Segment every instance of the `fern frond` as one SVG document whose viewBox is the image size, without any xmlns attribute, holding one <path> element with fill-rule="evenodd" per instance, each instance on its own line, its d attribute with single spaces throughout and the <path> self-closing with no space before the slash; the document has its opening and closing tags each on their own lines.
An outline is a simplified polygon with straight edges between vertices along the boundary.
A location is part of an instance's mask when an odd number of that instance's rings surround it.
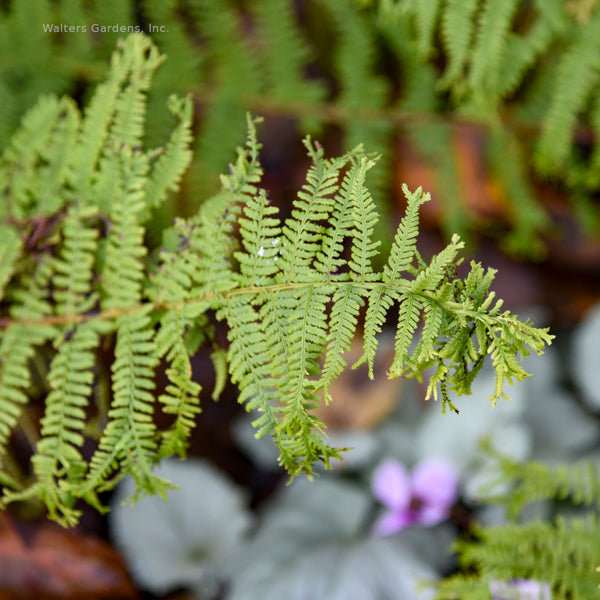
<svg viewBox="0 0 600 600">
<path fill-rule="evenodd" d="M 486 0 L 481 12 L 478 27 L 477 37 L 473 50 L 468 84 L 475 94 L 484 94 L 494 97 L 498 88 L 499 74 L 499 68 L 511 23 L 518 6 L 520 0 L 506 0 L 502 2 L 496 2 L 492 0 Z"/>
<path fill-rule="evenodd" d="M 577 114 L 584 109 L 588 100 L 597 87 L 600 74 L 596 60 L 600 47 L 600 13 L 596 12 L 593 18 L 582 27 L 577 29 L 576 37 L 562 55 L 556 69 L 555 82 L 551 105 L 543 120 L 542 132 L 537 145 L 536 165 L 545 174 L 550 174 L 561 168 L 570 151 L 572 134 L 577 121 Z"/>
<path fill-rule="evenodd" d="M 120 317 L 117 328 L 117 341 L 115 351 L 115 360 L 111 368 L 113 399 L 108 415 L 109 421 L 99 442 L 98 448 L 90 460 L 88 472 L 83 482 L 72 487 L 70 491 L 75 495 L 81 497 L 101 511 L 105 510 L 97 496 L 97 492 L 105 488 L 112 488 L 116 482 L 129 473 L 137 483 L 134 499 L 143 494 L 158 493 L 164 495 L 168 484 L 152 473 L 152 466 L 156 453 L 155 431 L 156 427 L 153 421 L 154 406 L 154 369 L 158 361 L 150 316 L 151 306 L 147 306 L 131 314 Z M 107 485 L 108 478 L 113 471 L 117 471 L 115 478 Z"/>
<path fill-rule="evenodd" d="M 440 84 L 445 87 L 458 84 L 462 81 L 470 55 L 470 50 L 475 31 L 475 25 L 474 16 L 479 8 L 480 0 L 448 0 L 442 17 L 441 28 L 441 34 L 448 59 L 448 63 Z"/>
<path fill-rule="evenodd" d="M 378 219 L 372 197 L 365 185 L 366 172 L 375 165 L 375 161 L 363 156 L 358 164 L 354 165 L 348 173 L 351 184 L 347 192 L 352 200 L 352 209 L 354 233 L 350 259 L 348 263 L 352 279 L 363 282 L 376 279 L 371 263 L 371 259 L 378 254 L 377 248 L 381 245 L 381 241 L 373 241 L 373 235 Z M 344 182 L 341 189 L 344 189 Z"/>
<path fill-rule="evenodd" d="M 134 34 L 128 38 L 128 43 L 123 46 L 123 60 L 131 71 L 128 84 L 115 99 L 114 106 L 114 118 L 110 131 L 110 139 L 115 146 L 126 145 L 133 148 L 141 144 L 144 128 L 144 121 L 146 106 L 146 94 L 150 87 L 154 72 L 165 59 L 147 36 L 139 34 Z"/>
<path fill-rule="evenodd" d="M 208 3 L 196 0 L 190 6 L 197 28 L 206 33 L 208 46 L 206 52 L 206 79 L 214 90 L 208 102 L 206 119 L 197 136 L 194 154 L 197 169 L 194 175 L 194 186 L 197 192 L 212 193 L 218 189 L 218 180 L 215 175 L 223 171 L 229 161 L 238 141 L 243 134 L 245 109 L 241 99 L 244 95 L 259 92 L 260 78 L 255 55 L 248 46 L 244 34 L 240 16 L 234 8 L 230 0 L 215 0 Z"/>
<path fill-rule="evenodd" d="M 20 238 L 13 228 L 0 225 L 0 239 L 4 240 L 4 244 L 0 248 L 0 301 L 3 298 L 5 289 L 15 269 L 16 263 L 22 251 L 22 243 Z"/>
<path fill-rule="evenodd" d="M 346 362 L 343 357 L 343 353 L 349 350 L 357 328 L 359 311 L 365 302 L 362 290 L 348 286 L 337 290 L 332 297 L 333 305 L 331 311 L 327 349 L 319 386 L 323 388 L 325 393 L 325 399 L 328 403 L 332 399 L 329 390 L 330 385 L 342 372 L 346 366 Z"/>
<path fill-rule="evenodd" d="M 48 379 L 51 389 L 46 399 L 45 414 L 41 421 L 41 438 L 37 445 L 36 453 L 32 460 L 36 480 L 34 484 L 22 492 L 5 494 L 6 501 L 10 502 L 36 497 L 43 501 L 51 518 L 65 526 L 75 526 L 82 512 L 73 508 L 74 497 L 64 491 L 64 484 L 77 485 L 85 474 L 87 464 L 80 451 L 84 441 L 83 432 L 86 419 L 86 410 L 92 390 L 94 375 L 92 368 L 95 362 L 94 350 L 100 341 L 93 324 L 87 324 L 69 332 L 57 342 L 57 353 L 51 363 Z"/>
<path fill-rule="evenodd" d="M 2 455 L 11 433 L 18 421 L 23 406 L 28 402 L 27 391 L 31 381 L 29 362 L 36 352 L 36 348 L 54 336 L 55 330 L 51 325 L 42 325 L 35 327 L 29 327 L 23 323 L 15 322 L 3 331 L 0 340 L 0 455 Z M 24 289 L 17 290 L 15 294 L 17 303 L 13 306 L 12 317 L 24 321 L 40 319 L 53 313 L 47 297 L 47 291 L 53 272 L 52 260 L 42 260 L 37 266 L 36 270 L 25 284 Z"/>
<path fill-rule="evenodd" d="M 108 308 L 123 308 L 139 305 L 141 298 L 141 286 L 144 275 L 144 265 L 141 259 L 147 252 L 144 242 L 144 228 L 139 224 L 138 215 L 145 208 L 143 186 L 149 166 L 147 156 L 129 146 L 121 146 L 108 160 L 117 164 L 117 170 L 115 174 L 118 178 L 112 184 L 114 197 L 110 213 L 113 225 L 108 238 L 103 276 L 104 297 L 103 304 Z"/>
<path fill-rule="evenodd" d="M 389 375 L 420 375 L 424 368 L 437 365 L 427 393 L 437 396 L 439 388 L 445 405 L 453 406 L 448 393 L 466 394 L 489 352 L 499 381 L 491 402 L 503 394 L 503 383 L 526 376 L 515 358 L 515 350 L 527 353 L 526 343 L 538 351 L 548 338 L 546 332 L 531 330 L 508 313 L 499 313 L 501 302 L 489 308 L 494 296 L 489 292 L 493 271 L 486 272 L 476 263 L 463 285 L 455 276 L 459 250 L 464 246 L 457 236 L 426 266 L 417 251 L 418 207 L 429 198 L 419 190 L 411 194 L 405 186 L 408 205 L 383 272 L 373 273 L 369 262 L 374 249 L 371 234 L 376 216 L 364 187 L 364 176 L 371 160 L 358 148 L 336 161 L 324 160 L 322 152 L 307 144 L 314 162 L 307 174 L 308 181 L 296 199 L 292 212 L 280 231 L 275 209 L 269 208 L 264 193 L 237 197 L 249 206 L 241 225 L 242 249 L 235 254 L 241 269 L 238 286 L 226 292 L 219 315 L 230 323 L 230 370 L 249 409 L 260 409 L 264 414 L 257 420 L 260 435 L 271 432 L 282 453 L 280 459 L 292 474 L 308 470 L 313 459 L 334 456 L 322 445 L 321 424 L 311 412 L 322 390 L 326 401 L 330 400 L 328 388 L 345 366 L 344 354 L 356 329 L 360 308 L 366 303 L 363 355 L 356 365 L 367 362 L 371 373 L 377 344 L 376 335 L 381 330 L 390 306 L 399 304 L 395 357 Z M 345 237 L 354 240 L 348 272 L 332 273 L 327 268 L 337 266 Z M 423 326 L 427 333 L 411 353 L 410 345 L 424 316 L 435 320 Z M 270 241 L 284 239 L 280 260 L 273 249 L 267 253 Z M 346 171 L 339 185 L 340 171 L 345 165 Z M 274 349 L 269 348 L 269 339 L 275 342 Z M 239 299 L 246 296 L 246 305 Z"/>
<path fill-rule="evenodd" d="M 323 99 L 326 91 L 322 83 L 317 80 L 307 80 L 303 73 L 312 54 L 295 21 L 294 5 L 286 0 L 265 0 L 254 4 L 252 8 L 258 25 L 260 49 L 260 60 L 265 81 L 265 92 L 272 98 L 283 101 L 306 102 L 316 102 Z"/>
<path fill-rule="evenodd" d="M 179 122 L 173 131 L 169 140 L 161 154 L 153 165 L 145 187 L 145 203 L 150 208 L 157 208 L 166 198 L 168 192 L 177 190 L 182 176 L 192 159 L 192 153 L 190 149 L 192 141 L 192 103 L 191 96 L 181 100 L 172 95 L 168 102 L 168 107 L 172 114 L 178 118 Z"/>
<path fill-rule="evenodd" d="M 97 87 L 91 100 L 84 113 L 84 118 L 78 142 L 78 150 L 73 171 L 73 183 L 75 187 L 84 189 L 94 175 L 95 168 L 105 143 L 115 110 L 115 102 L 130 72 L 130 64 L 121 52 L 115 52 L 112 56 L 110 70 L 106 80 Z"/>
<path fill-rule="evenodd" d="M 64 199 L 57 194 L 57 190 L 63 182 L 71 155 L 77 121 L 73 101 L 52 96 L 47 96 L 39 99 L 37 103 L 24 117 L 21 127 L 13 137 L 2 157 L 2 166 L 6 169 L 7 207 L 15 218 L 22 219 L 39 211 L 48 214 L 57 211 Z M 54 151 L 55 139 L 60 139 L 60 150 Z M 40 163 L 48 165 L 40 168 Z"/>
<path fill-rule="evenodd" d="M 488 446 L 486 449 L 498 462 L 501 472 L 497 479 L 499 483 L 511 482 L 512 486 L 509 493 L 491 498 L 494 503 L 501 503 L 507 506 L 509 517 L 517 518 L 527 504 L 542 500 L 554 498 L 561 500 L 567 500 L 577 506 L 600 506 L 600 467 L 592 461 L 563 465 L 552 466 L 536 461 L 518 463 L 505 456 L 498 453 Z"/>
<path fill-rule="evenodd" d="M 40 202 L 38 209 L 39 213 L 45 213 L 50 214 L 56 212 L 64 203 L 66 199 L 62 197 L 64 185 L 70 174 L 75 154 L 75 144 L 80 122 L 79 113 L 74 102 L 69 99 L 63 98 L 59 103 L 60 112 L 52 136 L 52 149 L 46 148 L 42 151 L 40 157 L 46 164 L 43 169 L 39 169 L 37 179 L 39 187 L 38 195 Z"/>
<path fill-rule="evenodd" d="M 322 247 L 321 240 L 326 228 L 324 224 L 334 210 L 335 202 L 332 196 L 336 193 L 340 170 L 346 161 L 345 157 L 331 161 L 324 159 L 322 150 L 313 153 L 309 145 L 309 151 L 314 162 L 307 174 L 307 181 L 299 192 L 292 211 L 292 217 L 285 222 L 282 232 L 282 250 L 279 266 L 282 280 L 290 282 L 300 277 L 311 277 L 310 267 Z M 334 271 L 338 263 L 335 256 L 340 248 L 341 239 L 338 235 L 338 239 L 329 245 L 325 267 L 331 267 Z"/>
<path fill-rule="evenodd" d="M 406 185 L 403 185 L 403 191 L 408 201 L 406 212 L 401 221 L 396 234 L 387 263 L 384 267 L 383 272 L 383 282 L 392 285 L 402 272 L 407 270 L 414 260 L 416 248 L 416 239 L 419 230 L 418 223 L 418 214 L 419 206 L 430 199 L 429 194 L 424 194 L 420 187 L 413 194 L 409 191 Z"/>
<path fill-rule="evenodd" d="M 440 0 L 433 0 L 429 2 L 415 2 L 413 7 L 416 25 L 418 49 L 421 56 L 426 57 L 431 51 L 433 44 L 433 39 L 440 10 Z"/>
<path fill-rule="evenodd" d="M 228 352 L 229 370 L 232 382 L 238 384 L 240 391 L 239 401 L 246 403 L 247 410 L 255 410 L 262 414 L 252 424 L 257 430 L 256 437 L 261 437 L 270 432 L 276 431 L 278 423 L 277 415 L 280 410 L 278 406 L 280 398 L 275 379 L 271 373 L 268 344 L 256 311 L 242 296 L 233 296 L 217 316 L 228 319 L 230 347 Z"/>
<path fill-rule="evenodd" d="M 57 273 L 54 280 L 56 289 L 54 296 L 57 303 L 56 311 L 60 314 L 76 314 L 80 312 L 86 312 L 91 309 L 97 299 L 91 292 L 93 272 L 98 233 L 97 229 L 88 226 L 85 221 L 96 214 L 95 207 L 84 206 L 79 203 L 71 207 L 63 225 L 63 243 L 61 259 L 56 261 L 55 266 Z"/>
<path fill-rule="evenodd" d="M 493 527 L 477 531 L 478 543 L 468 542 L 458 542 L 455 546 L 460 555 L 462 565 L 467 569 L 473 569 L 478 575 L 450 577 L 439 585 L 436 600 L 479 600 L 484 590 L 488 598 L 490 593 L 489 583 L 493 581 L 506 581 L 520 578 L 549 583 L 552 589 L 552 598 L 582 600 L 595 597 L 597 593 L 598 581 L 595 568 L 600 559 L 597 542 L 600 528 L 597 517 L 591 514 L 584 518 L 574 518 L 569 520 L 559 517 L 553 522 L 535 521 L 520 525 L 510 525 L 502 527 Z"/>
<path fill-rule="evenodd" d="M 177 454 L 183 458 L 186 453 L 187 444 L 191 431 L 195 424 L 196 415 L 201 413 L 199 395 L 202 387 L 192 379 L 192 368 L 185 344 L 185 334 L 191 323 L 191 319 L 185 315 L 184 311 L 169 311 L 161 321 L 161 327 L 156 336 L 157 355 L 160 359 L 163 355 L 171 366 L 165 371 L 170 383 L 166 386 L 165 393 L 160 395 L 158 399 L 163 405 L 164 412 L 175 416 L 175 420 L 168 430 L 161 432 L 161 445 L 158 452 L 158 458 Z M 204 325 L 207 320 L 203 319 Z"/>
<path fill-rule="evenodd" d="M 539 233 L 548 231 L 551 226 L 550 219 L 547 213 L 540 204 L 529 184 L 527 175 L 524 171 L 525 162 L 522 149 L 516 139 L 507 132 L 496 131 L 491 137 L 489 145 L 489 157 L 491 163 L 500 177 L 507 196 L 517 200 L 510 205 L 511 215 L 513 226 L 504 243 L 513 255 L 525 254 L 534 257 L 543 255 L 544 248 L 539 239 Z"/>
</svg>

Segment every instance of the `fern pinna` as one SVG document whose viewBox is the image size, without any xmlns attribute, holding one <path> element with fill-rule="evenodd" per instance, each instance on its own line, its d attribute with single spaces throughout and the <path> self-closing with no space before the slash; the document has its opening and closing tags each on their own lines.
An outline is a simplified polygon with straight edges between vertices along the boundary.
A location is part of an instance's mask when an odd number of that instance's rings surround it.
<svg viewBox="0 0 600 600">
<path fill-rule="evenodd" d="M 217 383 L 213 398 L 223 386 L 226 369 L 239 388 L 239 401 L 256 414 L 257 436 L 271 434 L 280 451 L 280 462 L 292 476 L 312 470 L 314 462 L 340 457 L 340 450 L 327 446 L 323 425 L 312 410 L 321 402 L 330 402 L 330 386 L 346 366 L 344 355 L 354 337 L 362 333 L 365 353 L 355 366 L 366 362 L 371 375 L 378 337 L 393 307 L 397 317 L 395 356 L 388 375 L 419 376 L 432 369 L 427 395 L 454 409 L 450 395 L 466 394 L 488 354 L 498 376 L 492 403 L 504 395 L 503 385 L 526 377 L 517 355 L 541 351 L 552 336 L 502 309 L 489 288 L 495 273 L 474 263 L 464 280 L 455 275 L 462 243 L 456 235 L 448 246 L 426 263 L 416 248 L 419 207 L 429 195 L 404 189 L 408 204 L 383 269 L 373 269 L 379 243 L 373 236 L 379 218 L 365 180 L 378 159 L 358 147 L 338 158 L 327 158 L 317 141 L 304 140 L 312 164 L 289 217 L 282 222 L 260 183 L 262 175 L 255 120 L 248 118 L 248 140 L 222 181 L 222 192 L 204 201 L 198 213 L 163 230 L 163 248 L 147 248 L 145 224 L 177 185 L 191 157 L 191 100 L 171 98 L 168 105 L 177 123 L 164 149 L 142 149 L 146 94 L 162 58 L 147 37 L 136 33 L 120 44 L 113 56 L 109 78 L 98 87 L 83 118 L 71 99 L 43 98 L 28 115 L 2 157 L 0 179 L 3 192 L 0 212 L 3 298 L 0 325 L 0 437 L 4 502 L 40 498 L 53 519 L 70 526 L 79 520 L 78 498 L 104 510 L 98 495 L 129 474 L 135 479 L 138 494 L 165 492 L 169 484 L 153 475 L 153 464 L 174 452 L 183 456 L 200 407 L 200 387 L 193 377 L 190 359 L 203 341 L 212 346 Z M 45 407 L 39 431 L 27 426 L 35 450 L 30 474 L 21 474 L 6 451 L 13 431 L 28 422 L 24 404 L 41 396 Z M 219 348 L 208 311 L 227 324 L 229 345 Z M 154 418 L 159 407 L 172 418 L 168 427 L 161 430 Z M 168 385 L 157 391 L 156 374 L 163 364 Z M 109 349 L 112 365 L 98 360 Z"/>
</svg>

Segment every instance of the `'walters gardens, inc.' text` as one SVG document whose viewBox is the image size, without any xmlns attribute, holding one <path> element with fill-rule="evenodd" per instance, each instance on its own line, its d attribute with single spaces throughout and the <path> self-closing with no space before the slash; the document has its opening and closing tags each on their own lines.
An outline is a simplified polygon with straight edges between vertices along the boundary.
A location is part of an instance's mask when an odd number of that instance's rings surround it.
<svg viewBox="0 0 600 600">
<path fill-rule="evenodd" d="M 145 29 L 138 25 L 104 25 L 100 24 L 82 25 L 50 24 L 42 24 L 43 30 L 47 33 L 59 33 L 96 32 L 104 33 L 108 32 L 119 33 L 131 33 L 138 32 L 155 33 L 157 32 L 166 33 L 170 30 L 165 26 L 148 24 Z"/>
</svg>

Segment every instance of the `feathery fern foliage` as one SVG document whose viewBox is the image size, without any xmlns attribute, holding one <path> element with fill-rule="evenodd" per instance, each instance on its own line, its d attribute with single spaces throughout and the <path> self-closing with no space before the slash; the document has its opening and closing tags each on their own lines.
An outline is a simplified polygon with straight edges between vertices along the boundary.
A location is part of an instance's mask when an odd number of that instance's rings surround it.
<svg viewBox="0 0 600 600">
<path fill-rule="evenodd" d="M 325 443 L 324 426 L 312 410 L 320 403 L 331 401 L 330 386 L 346 366 L 345 354 L 355 334 L 364 338 L 363 362 L 372 370 L 379 334 L 393 310 L 396 327 L 395 357 L 388 375 L 419 376 L 432 369 L 427 395 L 454 409 L 450 395 L 466 394 L 488 354 L 497 374 L 492 404 L 505 395 L 504 386 L 527 376 L 517 360 L 531 350 L 540 353 L 552 336 L 502 309 L 490 288 L 495 272 L 474 262 L 464 280 L 455 274 L 463 244 L 456 235 L 448 246 L 427 263 L 416 249 L 419 207 L 429 195 L 403 187 L 409 205 L 381 270 L 374 267 L 380 244 L 373 236 L 379 218 L 365 179 L 379 158 L 358 147 L 336 158 L 326 158 L 322 146 L 308 138 L 304 142 L 312 164 L 289 217 L 283 221 L 260 185 L 262 174 L 254 119 L 248 119 L 248 141 L 222 180 L 222 191 L 205 201 L 196 214 L 164 230 L 164 247 L 158 252 L 147 251 L 144 225 L 178 184 L 191 157 L 191 99 L 170 98 L 169 107 L 178 121 L 164 149 L 145 150 L 142 143 L 147 92 L 162 57 L 146 36 L 136 33 L 118 45 L 107 80 L 98 87 L 83 117 L 70 99 L 43 98 L 26 118 L 1 159 L 1 227 L 6 233 L 0 241 L 4 297 L 0 327 L 0 435 L 4 502 L 41 498 L 53 519 L 70 526 L 78 521 L 78 498 L 104 511 L 98 493 L 112 488 L 126 474 L 134 476 L 138 495 L 165 491 L 169 485 L 152 474 L 155 462 L 173 453 L 183 455 L 199 409 L 200 386 L 194 379 L 190 360 L 203 340 L 212 345 L 219 394 L 227 367 L 247 409 L 255 412 L 257 436 L 270 434 L 281 452 L 280 461 L 290 474 L 311 473 L 315 460 L 327 463 L 341 452 Z M 26 416 L 23 406 L 41 394 L 45 405 L 30 478 L 20 482 L 5 453 L 11 433 Z M 207 311 L 227 324 L 229 348 L 218 348 Z M 104 411 L 93 389 L 109 380 L 110 406 Z M 29 367 L 33 357 L 45 381 L 33 387 Z M 158 427 L 154 413 L 160 408 L 173 419 L 165 430 Z M 168 382 L 164 390 L 157 390 L 157 370 L 162 360 Z M 107 369 L 98 359 L 100 348 L 115 348 Z M 88 424 L 93 417 L 100 425 L 96 436 Z"/>
<path fill-rule="evenodd" d="M 371 171 L 371 185 L 378 211 L 384 215 L 383 191 L 390 190 L 394 173 L 394 141 L 411 142 L 422 160 L 435 171 L 439 184 L 434 197 L 441 207 L 441 224 L 448 237 L 485 227 L 489 219 L 470 208 L 455 143 L 456 122 L 474 125 L 490 151 L 483 160 L 502 191 L 503 203 L 490 199 L 508 231 L 507 248 L 515 253 L 540 256 L 544 249 L 543 236 L 556 229 L 534 186 L 547 178 L 557 182 L 590 223 L 589 215 L 597 215 L 600 115 L 600 83 L 595 59 L 600 38 L 600 13 L 593 3 L 552 0 L 450 0 L 446 2 L 402 0 L 308 0 L 300 5 L 290 0 L 213 1 L 109 0 L 14 0 L 0 12 L 0 148 L 41 92 L 58 94 L 83 89 L 86 96 L 106 73 L 105 62 L 119 33 L 145 31 L 170 58 L 169 68 L 159 73 L 149 98 L 146 141 L 150 146 L 164 145 L 175 121 L 162 107 L 171 93 L 192 94 L 200 108 L 195 125 L 195 152 L 185 185 L 177 201 L 182 213 L 193 214 L 201 197 L 219 190 L 219 177 L 244 132 L 246 112 L 284 116 L 297 121 L 304 132 L 314 132 L 332 123 L 340 127 L 346 151 L 361 143 L 384 156 Z M 498 160 L 498 130 L 515 154 L 531 160 Z M 392 235 L 381 221 L 376 232 L 387 245 Z"/>
<path fill-rule="evenodd" d="M 505 526 L 487 527 L 476 527 L 470 540 L 460 540 L 454 545 L 463 571 L 440 583 L 436 598 L 440 600 L 476 600 L 490 597 L 490 582 L 524 578 L 548 582 L 552 589 L 552 597 L 561 600 L 582 600 L 596 597 L 598 593 L 598 577 L 597 568 L 600 563 L 600 550 L 597 543 L 600 527 L 596 513 L 600 505 L 600 474 L 596 463 L 562 465 L 552 468 L 537 462 L 518 464 L 504 457 L 498 457 L 502 472 L 501 481 L 512 485 L 508 493 L 490 500 L 507 507 L 512 522 Z M 564 516 L 558 515 L 552 520 L 518 521 L 522 511 L 527 504 L 540 500 L 554 500 L 570 504 L 570 511 Z"/>
</svg>

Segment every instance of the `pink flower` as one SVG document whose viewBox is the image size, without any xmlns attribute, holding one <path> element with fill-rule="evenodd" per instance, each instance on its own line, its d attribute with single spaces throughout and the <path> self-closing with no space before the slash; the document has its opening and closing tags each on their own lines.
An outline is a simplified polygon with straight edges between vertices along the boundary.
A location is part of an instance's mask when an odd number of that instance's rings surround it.
<svg viewBox="0 0 600 600">
<path fill-rule="evenodd" d="M 372 481 L 372 490 L 374 495 L 388 510 L 375 522 L 373 530 L 375 534 L 382 536 L 391 535 L 412 525 L 432 526 L 441 522 L 449 516 L 450 509 L 457 499 L 458 491 L 458 477 L 451 464 L 441 459 L 426 460 L 417 465 L 411 473 L 398 461 L 390 459 L 381 463 L 375 471 Z"/>
</svg>

